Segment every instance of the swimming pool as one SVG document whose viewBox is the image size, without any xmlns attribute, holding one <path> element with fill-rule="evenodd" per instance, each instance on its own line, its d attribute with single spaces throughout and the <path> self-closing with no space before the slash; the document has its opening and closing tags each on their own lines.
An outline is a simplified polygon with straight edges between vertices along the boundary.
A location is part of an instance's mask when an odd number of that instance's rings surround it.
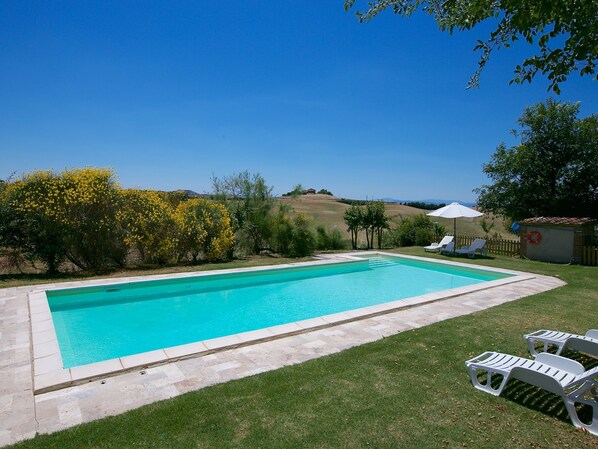
<svg viewBox="0 0 598 449">
<path fill-rule="evenodd" d="M 190 277 L 46 291 L 46 295 L 60 349 L 63 369 L 145 352 L 266 328 L 413 297 L 506 278 L 509 274 L 393 256 L 377 257 L 312 266 L 288 267 L 238 273 L 214 274 Z"/>
</svg>

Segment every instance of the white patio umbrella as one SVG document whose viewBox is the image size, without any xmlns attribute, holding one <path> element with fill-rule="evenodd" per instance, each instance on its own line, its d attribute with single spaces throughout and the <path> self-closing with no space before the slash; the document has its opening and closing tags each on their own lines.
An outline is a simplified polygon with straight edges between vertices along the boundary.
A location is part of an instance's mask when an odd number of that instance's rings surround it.
<svg viewBox="0 0 598 449">
<path fill-rule="evenodd" d="M 454 202 L 450 204 L 427 214 L 429 216 L 439 217 L 446 218 L 453 218 L 454 222 L 454 231 L 455 245 L 454 249 L 456 249 L 456 242 L 457 238 L 456 229 L 456 218 L 470 218 L 482 216 L 484 214 L 468 207 L 464 206 L 457 202 Z"/>
</svg>

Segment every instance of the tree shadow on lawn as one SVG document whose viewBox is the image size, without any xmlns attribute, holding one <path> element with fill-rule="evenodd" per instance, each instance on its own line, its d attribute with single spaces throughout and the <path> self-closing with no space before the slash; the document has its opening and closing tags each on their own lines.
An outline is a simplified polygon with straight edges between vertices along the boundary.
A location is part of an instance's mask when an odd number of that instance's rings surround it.
<svg viewBox="0 0 598 449">
<path fill-rule="evenodd" d="M 555 394 L 518 380 L 512 379 L 508 383 L 500 396 L 501 397 L 533 410 L 569 423 L 571 423 L 568 412 L 561 397 Z M 588 370 L 598 366 L 598 359 L 573 351 L 565 351 L 562 355 L 579 362 Z M 591 424 L 593 411 L 589 405 L 580 404 L 576 404 L 577 413 L 580 420 L 587 424 Z M 500 376 L 496 376 L 492 383 L 493 387 L 497 388 L 501 380 Z"/>
</svg>

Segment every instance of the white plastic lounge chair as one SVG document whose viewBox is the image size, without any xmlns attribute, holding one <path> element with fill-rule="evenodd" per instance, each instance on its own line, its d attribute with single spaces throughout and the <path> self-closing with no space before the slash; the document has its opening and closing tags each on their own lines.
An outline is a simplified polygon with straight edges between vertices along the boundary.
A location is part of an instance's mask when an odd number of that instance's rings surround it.
<svg viewBox="0 0 598 449">
<path fill-rule="evenodd" d="M 543 344 L 543 351 L 547 352 L 549 345 L 557 346 L 556 355 L 560 355 L 565 349 L 574 349 L 598 357 L 598 329 L 589 329 L 584 336 L 573 334 L 550 330 L 541 330 L 525 335 L 524 338 L 528 344 L 530 353 L 534 356 L 538 355 L 537 343 Z"/>
<path fill-rule="evenodd" d="M 451 241 L 442 249 L 440 251 L 441 254 L 451 254 L 454 252 L 455 244 L 453 241 Z"/>
<path fill-rule="evenodd" d="M 486 352 L 465 362 L 468 369 L 473 386 L 478 389 L 494 395 L 499 396 L 510 379 L 517 379 L 558 395 L 562 398 L 573 424 L 586 430 L 593 434 L 598 436 L 598 367 L 587 370 L 579 363 L 573 360 L 547 353 L 541 353 L 533 360 L 496 352 Z M 587 424 L 579 420 L 575 406 L 576 402 L 588 405 L 592 408 L 592 423 Z M 498 374 L 504 377 L 496 389 L 492 387 L 491 383 L 493 374 Z M 481 384 L 477 376 L 478 370 L 485 371 L 487 375 L 486 384 Z"/>
<path fill-rule="evenodd" d="M 463 255 L 467 255 L 471 258 L 475 258 L 476 253 L 481 253 L 479 254 L 486 256 L 488 251 L 485 248 L 486 240 L 478 238 L 476 238 L 470 246 L 465 246 L 455 251 L 456 254 Z"/>
<path fill-rule="evenodd" d="M 445 236 L 444 236 L 442 240 L 438 243 L 435 242 L 429 245 L 424 247 L 425 251 L 432 251 L 436 252 L 442 249 L 452 241 L 454 237 L 449 235 Z"/>
</svg>

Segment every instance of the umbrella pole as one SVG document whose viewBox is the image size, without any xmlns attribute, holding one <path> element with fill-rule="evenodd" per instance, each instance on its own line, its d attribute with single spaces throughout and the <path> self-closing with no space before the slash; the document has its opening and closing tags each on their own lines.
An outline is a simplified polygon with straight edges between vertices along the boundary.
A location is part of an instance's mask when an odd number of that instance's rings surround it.
<svg viewBox="0 0 598 449">
<path fill-rule="evenodd" d="M 456 226 L 456 216 L 454 219 L 454 232 L 455 244 L 453 248 L 453 254 L 455 253 L 457 245 L 457 241 Z"/>
</svg>

